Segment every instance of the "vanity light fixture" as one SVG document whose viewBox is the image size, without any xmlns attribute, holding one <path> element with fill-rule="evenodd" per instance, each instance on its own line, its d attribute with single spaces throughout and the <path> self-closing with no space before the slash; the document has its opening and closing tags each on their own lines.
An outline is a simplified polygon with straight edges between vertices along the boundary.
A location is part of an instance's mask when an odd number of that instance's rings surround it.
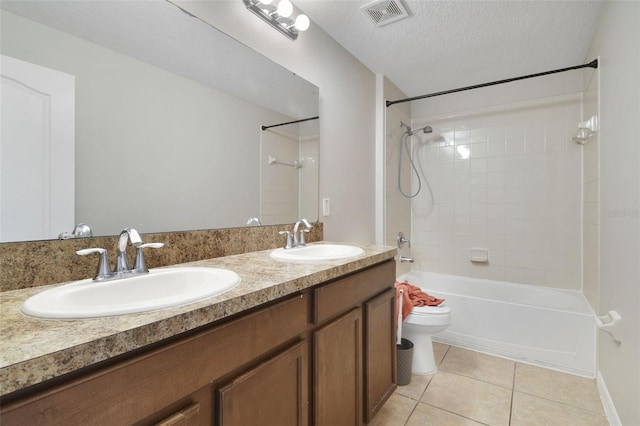
<svg viewBox="0 0 640 426">
<path fill-rule="evenodd" d="M 248 9 L 282 33 L 293 40 L 297 39 L 299 31 L 306 31 L 310 25 L 310 20 L 306 15 L 302 14 L 292 17 L 293 11 L 293 6 L 290 0 L 281 0 L 277 1 L 271 0 L 242 0 Z"/>
</svg>

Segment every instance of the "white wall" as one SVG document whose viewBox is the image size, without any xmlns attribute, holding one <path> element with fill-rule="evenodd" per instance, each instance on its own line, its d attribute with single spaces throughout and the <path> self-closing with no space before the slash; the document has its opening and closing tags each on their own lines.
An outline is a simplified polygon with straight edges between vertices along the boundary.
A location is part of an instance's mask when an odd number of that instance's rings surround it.
<svg viewBox="0 0 640 426">
<path fill-rule="evenodd" d="M 527 100 L 539 99 L 548 97 L 581 92 L 583 87 L 580 71 L 570 71 L 503 84 L 470 90 L 412 102 L 412 117 L 425 117 L 450 113 L 458 114 L 467 110 L 473 110 L 484 107 L 506 104 Z"/>
<path fill-rule="evenodd" d="M 135 226 L 142 232 L 244 226 L 248 218 L 259 215 L 259 180 L 260 124 L 286 121 L 290 118 L 94 44 L 2 10 L 2 52 L 13 57 L 76 75 L 76 221 L 91 224 L 96 235 L 115 235 L 125 226 Z"/>
<path fill-rule="evenodd" d="M 319 140 L 317 121 L 316 121 L 309 132 L 305 132 L 305 125 L 303 128 L 299 143 L 299 154 L 302 166 L 299 170 L 300 174 L 299 179 L 299 214 L 301 218 L 306 218 L 310 221 L 314 221 L 318 219 L 320 214 L 319 207 L 319 176 L 318 172 Z"/>
<path fill-rule="evenodd" d="M 640 425 L 640 209 L 640 140 L 638 128 L 640 111 L 640 2 L 608 1 L 589 53 L 589 58 L 599 56 L 600 109 L 600 271 L 599 313 L 603 314 L 610 310 L 617 310 L 622 317 L 621 330 L 622 343 L 618 345 L 604 332 L 599 332 L 598 351 L 599 369 L 623 425 Z"/>
<path fill-rule="evenodd" d="M 375 75 L 334 40 L 314 24 L 295 41 L 288 39 L 247 10 L 241 1 L 202 2 L 194 1 L 175 1 L 182 7 L 209 22 L 219 29 L 311 82 L 320 88 L 320 152 L 319 156 L 320 198 L 331 198 L 331 216 L 319 218 L 324 222 L 324 236 L 326 240 L 374 243 L 375 236 Z"/>
<path fill-rule="evenodd" d="M 385 154 L 384 158 L 385 176 L 384 195 L 385 199 L 384 244 L 392 246 L 396 246 L 398 232 L 402 231 L 407 239 L 412 239 L 411 209 L 411 199 L 402 196 L 398 187 L 398 163 L 400 151 L 400 145 L 405 129 L 401 128 L 400 121 L 410 126 L 411 118 L 411 103 L 405 103 L 386 108 L 385 123 Z M 401 185 L 404 192 L 410 195 L 411 189 L 411 173 L 408 161 L 407 152 L 403 150 L 403 165 L 401 177 Z M 388 100 L 401 99 L 407 97 L 389 80 L 384 77 L 384 97 Z M 411 263 L 400 263 L 398 255 L 396 267 L 396 272 L 398 276 L 411 270 Z M 400 256 L 412 257 L 412 251 L 408 244 L 398 251 Z"/>
</svg>

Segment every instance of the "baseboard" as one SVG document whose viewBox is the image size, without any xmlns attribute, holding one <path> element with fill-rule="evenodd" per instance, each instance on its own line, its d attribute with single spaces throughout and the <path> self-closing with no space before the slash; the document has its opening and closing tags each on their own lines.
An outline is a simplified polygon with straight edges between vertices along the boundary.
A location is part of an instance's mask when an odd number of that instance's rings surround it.
<svg viewBox="0 0 640 426">
<path fill-rule="evenodd" d="M 597 374 L 596 381 L 603 407 L 609 423 L 612 426 L 622 426 L 620 418 L 619 418 L 612 399 L 610 395 L 601 372 L 598 369 Z"/>
</svg>

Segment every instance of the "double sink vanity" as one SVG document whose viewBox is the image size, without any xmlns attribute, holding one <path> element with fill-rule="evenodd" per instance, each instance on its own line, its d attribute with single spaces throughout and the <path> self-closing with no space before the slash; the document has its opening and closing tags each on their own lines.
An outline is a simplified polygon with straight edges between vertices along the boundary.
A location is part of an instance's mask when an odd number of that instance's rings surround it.
<svg viewBox="0 0 640 426">
<path fill-rule="evenodd" d="M 395 247 L 335 244 L 322 242 L 292 249 L 263 250 L 154 269 L 142 276 L 102 282 L 90 280 L 3 292 L 0 300 L 3 319 L 0 328 L 0 421 L 4 424 L 104 424 L 331 425 L 368 423 L 395 389 Z M 124 298 L 137 303 L 118 304 Z"/>
</svg>

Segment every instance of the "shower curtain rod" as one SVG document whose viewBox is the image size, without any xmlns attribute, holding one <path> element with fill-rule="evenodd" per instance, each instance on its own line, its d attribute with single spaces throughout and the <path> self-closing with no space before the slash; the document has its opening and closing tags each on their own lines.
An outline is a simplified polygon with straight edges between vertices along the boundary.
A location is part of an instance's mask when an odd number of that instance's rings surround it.
<svg viewBox="0 0 640 426">
<path fill-rule="evenodd" d="M 595 69 L 599 67 L 597 58 L 589 63 L 570 67 L 564 68 L 543 72 L 512 78 L 486 83 L 460 88 L 424 95 L 403 99 L 392 101 L 386 101 L 386 107 L 399 103 L 407 102 L 432 97 L 458 92 L 475 89 L 500 84 L 536 77 L 557 73 L 573 70 L 590 67 Z"/>
<path fill-rule="evenodd" d="M 266 126 L 264 125 L 260 127 L 263 131 L 273 127 L 283 126 L 284 125 L 292 124 L 319 119 L 319 116 L 314 116 L 316 117 L 312 117 L 288 122 L 271 125 Z"/>
</svg>

